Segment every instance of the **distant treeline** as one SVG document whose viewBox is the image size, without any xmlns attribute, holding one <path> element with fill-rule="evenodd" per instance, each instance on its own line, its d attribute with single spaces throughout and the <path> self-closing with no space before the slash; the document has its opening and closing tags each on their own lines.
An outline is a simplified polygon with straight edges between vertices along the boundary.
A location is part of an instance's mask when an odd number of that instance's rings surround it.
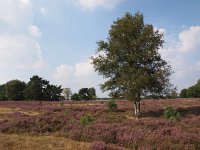
<svg viewBox="0 0 200 150">
<path fill-rule="evenodd" d="M 96 92 L 95 88 L 91 87 L 92 88 L 81 88 L 78 93 L 74 93 L 73 95 L 70 88 L 66 88 L 62 89 L 61 86 L 54 85 L 49 82 L 48 80 L 44 79 L 43 78 L 36 75 L 35 75 L 31 77 L 29 82 L 27 84 L 23 81 L 17 80 L 17 79 L 9 81 L 6 83 L 2 85 L 0 85 L 0 99 L 1 101 L 12 100 L 17 101 L 24 100 L 28 100 L 47 101 L 54 101 L 67 99 L 67 100 L 71 99 L 72 100 L 92 100 L 96 99 Z"/>
<path fill-rule="evenodd" d="M 50 82 L 36 75 L 32 76 L 34 77 L 31 77 L 29 82 L 27 83 L 26 83 L 23 81 L 17 80 L 17 79 L 9 81 L 6 83 L 2 85 L 0 85 L 0 100 L 40 100 L 38 101 L 47 100 L 59 100 L 61 97 L 62 90 L 61 86 L 53 85 L 49 83 Z"/>
<path fill-rule="evenodd" d="M 187 89 L 182 89 L 179 96 L 182 98 L 200 98 L 200 79 L 199 79 L 196 84 L 192 86 Z"/>
<path fill-rule="evenodd" d="M 71 95 L 71 100 L 95 100 L 97 98 L 96 93 L 96 92 L 95 88 L 91 87 L 93 88 L 81 88 L 78 93 L 75 93 Z"/>
</svg>

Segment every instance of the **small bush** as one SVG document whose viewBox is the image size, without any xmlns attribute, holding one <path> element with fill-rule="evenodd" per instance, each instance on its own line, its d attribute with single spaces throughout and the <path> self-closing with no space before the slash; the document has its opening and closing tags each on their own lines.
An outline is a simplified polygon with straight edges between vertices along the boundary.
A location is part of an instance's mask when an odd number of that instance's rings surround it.
<svg viewBox="0 0 200 150">
<path fill-rule="evenodd" d="M 171 107 L 167 107 L 164 111 L 163 116 L 165 119 L 173 120 L 177 121 L 175 120 L 180 120 L 180 116 L 181 117 L 179 112 L 178 112 Z"/>
<path fill-rule="evenodd" d="M 87 114 L 87 115 L 82 116 L 80 119 L 80 123 L 85 126 L 86 125 L 87 125 L 91 122 L 93 121 L 91 116 Z"/>
<path fill-rule="evenodd" d="M 93 142 L 91 145 L 90 149 L 93 150 L 106 150 L 106 146 L 105 142 L 101 141 L 96 141 L 98 142 Z"/>
<path fill-rule="evenodd" d="M 109 100 L 108 105 L 109 110 L 114 111 L 117 109 L 117 105 L 114 100 Z"/>
<path fill-rule="evenodd" d="M 63 106 L 64 106 L 64 102 L 65 101 L 61 100 L 60 105 Z"/>
</svg>

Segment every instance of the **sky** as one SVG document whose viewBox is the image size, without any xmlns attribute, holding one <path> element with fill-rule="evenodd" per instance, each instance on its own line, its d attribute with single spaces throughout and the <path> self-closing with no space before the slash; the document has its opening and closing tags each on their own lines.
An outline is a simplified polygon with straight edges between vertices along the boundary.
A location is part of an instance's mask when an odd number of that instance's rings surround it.
<svg viewBox="0 0 200 150">
<path fill-rule="evenodd" d="M 144 14 L 144 23 L 151 24 L 157 29 L 164 34 L 164 38 L 165 42 L 163 48 L 159 50 L 163 59 L 165 59 L 172 67 L 173 73 L 171 79 L 172 83 L 177 87 L 178 91 L 195 84 L 200 77 L 200 1 L 198 0 L 144 0 L 0 0 L 0 84 L 3 84 L 12 79 L 18 79 L 27 82 L 34 75 L 38 75 L 48 80 L 53 84 L 60 85 L 64 88 L 66 87 L 71 88 L 73 93 L 77 92 L 80 88 L 89 87 L 95 87 L 97 91 L 97 96 L 102 97 L 108 96 L 100 91 L 99 84 L 103 83 L 105 80 L 95 72 L 91 63 L 90 57 L 95 54 L 98 40 L 107 40 L 109 30 L 113 22 L 118 18 L 122 17 L 127 12 L 133 13 L 140 12 Z"/>
</svg>

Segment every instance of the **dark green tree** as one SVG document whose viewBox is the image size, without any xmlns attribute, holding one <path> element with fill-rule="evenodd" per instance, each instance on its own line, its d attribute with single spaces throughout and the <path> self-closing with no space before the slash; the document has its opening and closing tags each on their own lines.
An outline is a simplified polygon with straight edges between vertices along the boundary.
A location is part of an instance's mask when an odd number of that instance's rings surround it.
<svg viewBox="0 0 200 150">
<path fill-rule="evenodd" d="M 80 99 L 83 100 L 89 100 L 90 99 L 89 94 L 89 89 L 87 88 L 81 88 L 78 93 Z"/>
<path fill-rule="evenodd" d="M 26 99 L 31 100 L 59 100 L 61 96 L 61 93 L 63 89 L 61 89 L 61 86 L 52 85 L 46 80 L 36 75 L 34 75 L 34 76 L 30 78 L 30 80 L 27 85 L 25 92 Z"/>
<path fill-rule="evenodd" d="M 81 88 L 78 93 L 80 99 L 83 100 L 91 100 L 96 99 L 96 91 L 93 87 L 91 88 Z"/>
<path fill-rule="evenodd" d="M 45 80 L 42 78 L 36 75 L 34 75 L 34 76 L 29 79 L 31 80 L 27 83 L 27 87 L 25 91 L 25 95 L 26 99 L 31 100 L 42 100 L 46 99 L 44 97 L 44 91 L 47 86 L 49 83 L 49 81 Z"/>
<path fill-rule="evenodd" d="M 196 97 L 196 87 L 194 86 L 192 86 L 188 88 L 187 93 L 187 97 L 190 98 Z"/>
<path fill-rule="evenodd" d="M 187 89 L 185 89 L 181 90 L 180 95 L 181 98 L 200 98 L 200 79 L 199 79 L 196 84 L 195 84 Z"/>
<path fill-rule="evenodd" d="M 59 86 L 47 84 L 46 88 L 44 90 L 44 100 L 56 101 L 60 100 L 61 96 L 61 93 L 63 89 L 62 90 L 61 86 Z"/>
<path fill-rule="evenodd" d="M 167 64 L 167 62 L 161 58 L 161 56 L 158 51 L 162 47 L 163 43 L 163 34 L 156 30 L 152 25 L 148 24 L 144 24 L 143 16 L 141 13 L 137 13 L 134 15 L 127 13 L 121 18 L 117 19 L 111 27 L 107 41 L 101 41 L 97 42 L 98 46 L 96 56 L 91 58 L 95 71 L 108 80 L 100 86 L 103 91 L 110 91 L 110 95 L 112 96 L 125 98 L 134 102 L 135 110 L 135 116 L 139 118 L 140 112 L 140 101 L 143 96 L 151 95 L 167 95 L 172 85 L 171 85 L 169 81 L 171 72 L 171 66 Z"/>
<path fill-rule="evenodd" d="M 5 94 L 8 100 L 23 100 L 25 99 L 24 94 L 25 89 L 26 87 L 26 83 L 19 80 L 12 80 L 8 82 L 7 82 L 5 86 Z"/>
<path fill-rule="evenodd" d="M 5 85 L 6 86 L 5 84 L 2 85 L 0 85 L 0 100 L 4 100 L 3 101 L 7 100 L 6 93 Z"/>
<path fill-rule="evenodd" d="M 182 89 L 179 95 L 180 95 L 181 98 L 187 98 L 187 89 Z"/>
<path fill-rule="evenodd" d="M 80 100 L 79 95 L 78 93 L 74 93 L 73 95 L 72 93 L 71 100 Z"/>
<path fill-rule="evenodd" d="M 192 86 L 187 89 L 187 97 L 190 98 L 196 98 L 200 97 L 200 88 L 197 84 L 193 86 Z"/>
<path fill-rule="evenodd" d="M 89 99 L 91 100 L 95 100 L 96 98 L 96 91 L 94 87 L 90 88 L 88 90 Z"/>
</svg>

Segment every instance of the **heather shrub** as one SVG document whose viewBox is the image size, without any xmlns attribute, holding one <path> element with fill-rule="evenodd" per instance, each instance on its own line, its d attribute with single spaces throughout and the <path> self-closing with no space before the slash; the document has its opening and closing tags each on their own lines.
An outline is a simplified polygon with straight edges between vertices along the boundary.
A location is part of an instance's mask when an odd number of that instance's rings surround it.
<svg viewBox="0 0 200 150">
<path fill-rule="evenodd" d="M 117 109 L 117 105 L 114 100 L 109 100 L 108 103 L 108 107 L 110 111 L 115 111 Z"/>
<path fill-rule="evenodd" d="M 85 125 L 84 126 L 89 124 L 89 123 L 93 121 L 91 115 L 88 114 L 83 116 L 80 118 L 80 121 L 81 125 Z"/>
<path fill-rule="evenodd" d="M 77 127 L 77 128 L 70 131 L 68 135 L 70 139 L 77 141 L 81 141 L 82 135 L 82 130 L 84 130 L 80 127 Z"/>
<path fill-rule="evenodd" d="M 97 142 L 93 142 L 91 145 L 90 149 L 93 150 L 106 150 L 106 146 L 105 142 L 101 141 L 95 141 Z"/>
<path fill-rule="evenodd" d="M 167 107 L 164 111 L 163 116 L 165 119 L 173 120 L 177 121 L 175 120 L 180 120 L 180 116 L 181 117 L 179 112 L 178 112 L 171 107 Z"/>
<path fill-rule="evenodd" d="M 51 111 L 55 112 L 59 112 L 63 110 L 60 108 L 55 108 Z"/>
<path fill-rule="evenodd" d="M 70 112 L 69 109 L 65 109 L 64 112 L 65 116 L 66 115 Z"/>
</svg>

